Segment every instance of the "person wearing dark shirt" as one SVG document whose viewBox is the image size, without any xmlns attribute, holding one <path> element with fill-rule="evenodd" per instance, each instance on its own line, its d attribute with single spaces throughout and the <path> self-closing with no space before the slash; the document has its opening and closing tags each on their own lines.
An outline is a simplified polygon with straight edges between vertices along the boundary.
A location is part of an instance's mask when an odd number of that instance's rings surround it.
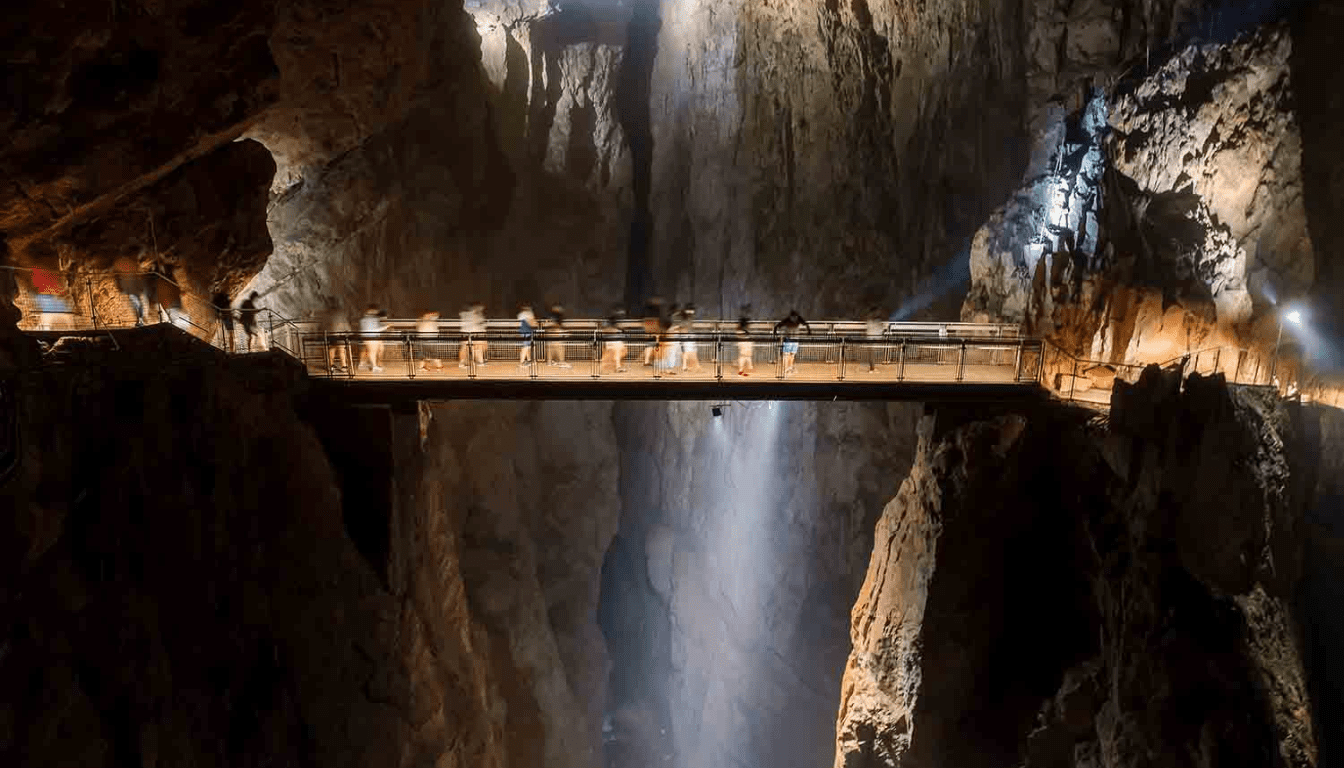
<svg viewBox="0 0 1344 768">
<path fill-rule="evenodd" d="M 788 316 L 775 325 L 774 332 L 783 335 L 782 354 L 783 352 L 784 371 L 786 375 L 795 372 L 796 355 L 799 349 L 797 338 L 800 328 L 803 332 L 810 333 L 810 328 L 804 318 L 795 310 L 791 310 Z"/>
<path fill-rule="evenodd" d="M 247 337 L 247 351 L 251 351 L 253 340 L 260 332 L 255 322 L 259 311 L 255 303 L 259 297 L 258 293 L 254 291 L 241 303 L 238 309 L 239 322 Z"/>
<path fill-rule="evenodd" d="M 551 329 L 547 335 L 554 334 L 555 339 L 546 344 L 548 365 L 552 365 L 562 368 L 571 368 L 572 366 L 565 362 L 565 345 L 564 341 L 565 331 L 564 323 L 565 313 L 563 306 L 558 302 L 551 305 L 549 310 Z"/>
<path fill-rule="evenodd" d="M 211 302 L 218 315 L 223 349 L 228 352 L 234 352 L 234 316 L 230 297 L 227 292 L 221 290 L 215 293 Z"/>
</svg>

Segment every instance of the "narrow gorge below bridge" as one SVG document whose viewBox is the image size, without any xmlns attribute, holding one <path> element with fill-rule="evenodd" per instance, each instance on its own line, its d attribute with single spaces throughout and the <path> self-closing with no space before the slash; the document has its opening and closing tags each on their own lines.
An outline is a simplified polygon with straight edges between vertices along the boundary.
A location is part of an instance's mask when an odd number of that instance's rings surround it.
<svg viewBox="0 0 1344 768">
<path fill-rule="evenodd" d="M 1337 407 L 1344 334 L 1344 98 L 1338 89 L 1344 5 L 1323 0 L 558 0 L 20 0 L 0 22 L 7 99 L 0 108 L 0 522 L 0 763 L 18 766 L 404 768 L 1075 768 L 1344 766 L 1344 416 Z M 509 333 L 487 360 L 497 380 L 570 376 L 575 355 L 544 346 L 568 318 L 611 318 L 659 355 L 696 330 L 690 308 L 725 322 L 701 351 L 720 374 L 744 339 L 782 370 L 791 313 L 857 322 L 993 325 L 1075 362 L 1025 379 L 1013 348 L 993 349 L 1007 384 L 1092 393 L 1089 401 L 922 394 L 922 403 L 772 398 L 769 388 L 704 400 L 550 400 L 523 392 L 423 388 L 414 343 L 440 342 L 451 381 L 478 373 L 466 332 L 478 308 Z M 377 379 L 381 312 L 405 319 L 395 385 Z M 321 342 L 293 357 L 278 351 L 277 321 Z M 96 332 L 72 332 L 72 316 L 102 318 Z M 733 328 L 737 316 L 759 322 L 759 338 Z"/>
</svg>

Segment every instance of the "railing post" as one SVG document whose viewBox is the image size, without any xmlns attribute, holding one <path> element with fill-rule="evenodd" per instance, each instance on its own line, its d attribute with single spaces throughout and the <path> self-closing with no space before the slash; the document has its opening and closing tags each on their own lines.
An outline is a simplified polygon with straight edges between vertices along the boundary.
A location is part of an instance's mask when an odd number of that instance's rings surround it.
<svg viewBox="0 0 1344 768">
<path fill-rule="evenodd" d="M 1022 354 L 1023 350 L 1022 342 L 1020 339 L 1015 348 L 1014 381 L 1014 382 L 1018 382 L 1021 378 Z"/>
<path fill-rule="evenodd" d="M 904 380 L 904 375 L 906 356 L 906 342 L 903 338 L 900 343 L 898 355 L 897 381 L 900 382 Z"/>
<path fill-rule="evenodd" d="M 1215 350 L 1215 359 L 1212 374 L 1216 374 L 1220 372 L 1220 365 L 1221 347 Z"/>
<path fill-rule="evenodd" d="M 322 352 L 325 358 L 327 373 L 328 377 L 334 376 L 334 368 L 331 363 L 332 349 L 325 329 L 322 336 L 323 341 Z"/>
<path fill-rule="evenodd" d="M 406 353 L 408 376 L 409 379 L 414 379 L 415 375 L 415 370 L 413 348 L 410 335 L 411 334 L 407 333 L 403 335 L 406 348 Z"/>
<path fill-rule="evenodd" d="M 838 368 L 838 380 L 843 381 L 845 377 L 845 363 L 846 365 L 845 354 L 846 348 L 845 343 L 845 339 L 842 337 L 840 341 Z"/>
<path fill-rule="evenodd" d="M 715 377 L 717 381 L 721 381 L 723 376 L 722 371 L 723 346 L 722 341 L 721 334 L 716 332 L 715 339 Z"/>
<path fill-rule="evenodd" d="M 351 344 L 350 334 L 346 333 L 342 343 L 344 344 L 346 352 L 346 357 L 348 377 L 352 379 L 355 377 L 358 366 L 358 359 L 354 356 Z"/>
<path fill-rule="evenodd" d="M 92 277 L 86 277 L 86 289 L 88 296 L 91 320 L 95 330 L 99 329 L 99 324 L 92 288 Z"/>
<path fill-rule="evenodd" d="M 960 346 L 958 368 L 956 376 L 956 381 L 959 382 L 963 381 L 964 376 L 966 349 L 966 343 L 963 339 Z"/>
<path fill-rule="evenodd" d="M 475 349 L 473 336 L 471 333 L 466 336 L 466 348 L 468 368 L 468 375 L 469 379 L 476 379 L 476 372 Z"/>
<path fill-rule="evenodd" d="M 601 359 L 601 346 L 598 337 L 597 330 L 593 331 L 591 354 L 591 377 L 595 379 L 600 378 Z"/>
<path fill-rule="evenodd" d="M 1069 395 L 1067 399 L 1072 401 L 1074 398 L 1077 374 L 1077 360 L 1073 359 L 1072 363 Z"/>
</svg>

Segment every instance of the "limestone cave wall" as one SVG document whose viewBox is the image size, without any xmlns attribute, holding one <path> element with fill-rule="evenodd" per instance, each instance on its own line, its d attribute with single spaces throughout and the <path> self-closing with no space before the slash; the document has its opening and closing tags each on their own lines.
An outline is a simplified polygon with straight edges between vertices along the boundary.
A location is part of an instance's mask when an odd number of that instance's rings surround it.
<svg viewBox="0 0 1344 768">
<path fill-rule="evenodd" d="M 1178 379 L 1149 369 L 1137 386 L 1120 385 L 1108 422 L 1065 411 L 978 413 L 937 410 L 924 417 L 914 469 L 878 523 L 874 555 L 851 621 L 854 646 L 846 671 L 839 718 L 836 766 L 995 765 L 1137 765 L 1163 758 L 1209 765 L 1317 765 L 1318 751 L 1304 630 L 1325 616 L 1324 606 L 1299 603 L 1307 529 L 1305 512 L 1315 504 L 1316 443 L 1298 411 L 1264 390 L 1228 388 L 1220 379 L 1192 379 L 1181 392 Z"/>
</svg>

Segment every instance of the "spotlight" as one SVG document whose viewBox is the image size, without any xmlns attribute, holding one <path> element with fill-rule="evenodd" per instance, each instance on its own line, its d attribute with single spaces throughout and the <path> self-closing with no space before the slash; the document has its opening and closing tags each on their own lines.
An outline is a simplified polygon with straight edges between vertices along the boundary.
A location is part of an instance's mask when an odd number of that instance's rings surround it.
<svg viewBox="0 0 1344 768">
<path fill-rule="evenodd" d="M 1286 314 L 1286 319 L 1295 324 L 1300 325 L 1302 321 L 1302 317 L 1299 311 L 1294 310 Z"/>
<path fill-rule="evenodd" d="M 718 406 L 711 406 L 711 412 L 713 417 L 721 417 L 723 414 L 722 407 Z"/>
</svg>

